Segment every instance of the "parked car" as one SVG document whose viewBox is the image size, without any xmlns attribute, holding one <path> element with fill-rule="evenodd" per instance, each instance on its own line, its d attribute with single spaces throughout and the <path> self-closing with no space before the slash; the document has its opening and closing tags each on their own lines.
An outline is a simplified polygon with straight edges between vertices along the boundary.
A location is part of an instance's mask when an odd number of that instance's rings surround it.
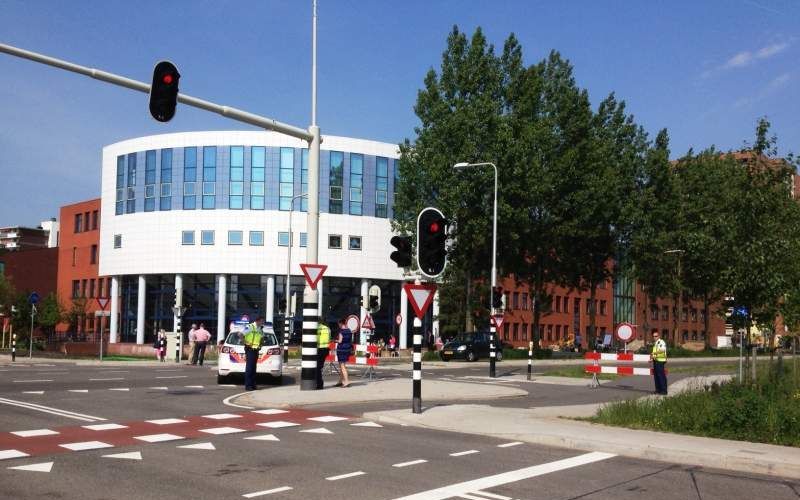
<svg viewBox="0 0 800 500">
<path fill-rule="evenodd" d="M 464 359 L 468 361 L 476 361 L 480 358 L 489 358 L 489 332 L 464 332 L 445 343 L 440 352 L 440 358 L 444 361 L 448 361 L 451 359 Z M 496 338 L 496 361 L 501 361 L 503 358 L 503 343 Z"/>
<path fill-rule="evenodd" d="M 218 384 L 227 383 L 232 375 L 243 374 L 245 370 L 244 333 L 238 329 L 230 332 L 221 347 L 218 364 Z M 280 344 L 271 326 L 265 326 L 262 341 L 262 346 L 260 350 L 256 367 L 257 376 L 262 374 L 269 375 L 271 383 L 280 384 L 282 380 L 282 353 Z"/>
</svg>

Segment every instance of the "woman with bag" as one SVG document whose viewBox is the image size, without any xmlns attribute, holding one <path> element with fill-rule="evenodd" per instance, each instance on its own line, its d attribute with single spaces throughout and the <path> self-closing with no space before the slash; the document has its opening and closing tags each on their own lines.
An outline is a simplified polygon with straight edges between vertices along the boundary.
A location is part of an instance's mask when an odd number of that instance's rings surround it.
<svg viewBox="0 0 800 500">
<path fill-rule="evenodd" d="M 346 364 L 352 352 L 352 331 L 347 327 L 344 318 L 338 322 L 339 328 L 336 349 L 337 360 L 339 364 L 339 381 L 335 386 L 345 388 L 350 386 L 350 384 Z"/>
</svg>

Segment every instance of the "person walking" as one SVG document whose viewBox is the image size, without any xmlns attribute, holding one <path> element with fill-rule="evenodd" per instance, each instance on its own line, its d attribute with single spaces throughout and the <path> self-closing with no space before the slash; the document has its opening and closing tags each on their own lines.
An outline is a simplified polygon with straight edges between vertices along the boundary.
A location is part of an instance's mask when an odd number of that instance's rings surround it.
<svg viewBox="0 0 800 500">
<path fill-rule="evenodd" d="M 667 395 L 667 380 L 665 370 L 665 365 L 667 361 L 667 346 L 665 341 L 661 339 L 658 331 L 654 329 L 652 333 L 654 344 L 652 350 L 651 357 L 653 365 L 653 369 L 655 389 L 655 394 Z"/>
<path fill-rule="evenodd" d="M 339 381 L 335 386 L 345 388 L 350 386 L 349 378 L 346 366 L 352 351 L 352 331 L 347 327 L 344 319 L 339 321 L 339 330 L 336 343 L 336 350 L 337 360 L 339 364 Z"/>
<path fill-rule="evenodd" d="M 203 364 L 205 351 L 207 346 L 207 344 L 211 337 L 210 333 L 205 328 L 204 324 L 200 322 L 200 327 L 194 333 L 194 349 L 192 355 L 194 362 L 193 364 L 199 363 L 201 367 Z"/>
<path fill-rule="evenodd" d="M 158 331 L 158 332 L 154 341 L 153 346 L 157 360 L 163 362 L 165 361 L 166 341 L 165 331 L 162 329 Z"/>
<path fill-rule="evenodd" d="M 322 322 L 319 322 L 317 330 L 317 369 L 316 373 L 317 389 L 320 390 L 324 388 L 323 374 L 323 370 L 326 357 L 329 353 L 330 333 L 330 328 Z"/>
<path fill-rule="evenodd" d="M 189 361 L 188 359 L 189 364 L 196 364 L 195 345 L 195 333 L 197 330 L 197 324 L 193 323 L 189 331 L 187 336 L 189 347 Z"/>
<path fill-rule="evenodd" d="M 262 342 L 263 334 L 262 326 L 264 321 L 263 317 L 258 317 L 255 322 L 248 324 L 244 338 L 246 363 L 245 368 L 245 389 L 248 391 L 256 390 L 256 371 L 258 356 Z"/>
</svg>

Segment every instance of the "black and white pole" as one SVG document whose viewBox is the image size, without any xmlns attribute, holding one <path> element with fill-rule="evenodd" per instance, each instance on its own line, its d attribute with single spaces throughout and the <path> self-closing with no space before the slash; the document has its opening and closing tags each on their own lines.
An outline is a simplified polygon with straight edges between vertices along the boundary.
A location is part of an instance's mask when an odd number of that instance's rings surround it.
<svg viewBox="0 0 800 500">
<path fill-rule="evenodd" d="M 413 384 L 412 403 L 412 412 L 416 414 L 421 413 L 421 389 L 422 367 L 422 356 L 421 352 L 422 342 L 422 321 L 416 316 L 413 323 L 413 355 L 412 360 L 413 364 L 412 369 Z"/>
<path fill-rule="evenodd" d="M 175 361 L 176 363 L 180 363 L 181 353 L 182 334 L 181 319 L 181 315 L 178 315 L 177 320 L 176 342 Z"/>
<path fill-rule="evenodd" d="M 529 343 L 528 357 L 527 372 L 527 380 L 531 380 L 532 376 L 532 370 L 533 348 L 533 343 L 531 340 Z"/>
<path fill-rule="evenodd" d="M 284 327 L 283 350 L 283 362 L 284 364 L 288 363 L 289 357 L 289 345 L 290 335 L 289 328 L 290 322 L 288 314 L 288 304 L 287 309 L 284 314 L 285 319 L 284 322 Z"/>
<path fill-rule="evenodd" d="M 14 362 L 16 357 L 16 333 L 12 333 L 12 345 L 11 356 L 12 362 Z"/>
<path fill-rule="evenodd" d="M 37 312 L 35 305 L 36 304 L 31 304 L 31 326 L 29 342 L 29 358 L 32 358 L 32 351 L 33 335 L 34 321 L 34 317 Z"/>
<path fill-rule="evenodd" d="M 319 318 L 318 305 L 318 294 L 316 290 L 312 290 L 309 286 L 305 286 L 304 296 L 301 353 L 301 390 L 317 390 L 317 330 Z"/>
<path fill-rule="evenodd" d="M 489 339 L 490 345 L 490 350 L 489 354 L 490 358 L 489 371 L 489 375 L 492 379 L 496 377 L 496 345 L 495 341 L 496 335 L 496 329 L 493 323 L 490 327 Z"/>
</svg>

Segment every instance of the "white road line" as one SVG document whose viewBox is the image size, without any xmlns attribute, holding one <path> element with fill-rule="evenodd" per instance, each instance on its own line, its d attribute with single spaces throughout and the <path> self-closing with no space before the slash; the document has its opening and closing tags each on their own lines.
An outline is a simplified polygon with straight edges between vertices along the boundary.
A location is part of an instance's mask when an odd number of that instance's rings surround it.
<svg viewBox="0 0 800 500">
<path fill-rule="evenodd" d="M 314 429 L 302 430 L 298 432 L 305 433 L 326 434 L 333 434 L 333 432 L 325 428 L 316 428 Z"/>
<path fill-rule="evenodd" d="M 422 492 L 408 496 L 400 497 L 394 500 L 443 500 L 448 498 L 486 489 L 563 470 L 593 463 L 615 457 L 617 455 L 599 452 L 594 452 L 553 462 L 538 465 L 460 483 Z"/>
<path fill-rule="evenodd" d="M 224 399 L 223 402 L 224 405 L 251 410 L 255 407 L 236 404 L 231 402 L 231 400 L 245 394 L 247 394 L 247 392 L 241 392 L 243 393 L 238 393 L 230 396 Z"/>
<path fill-rule="evenodd" d="M 473 496 L 465 493 L 465 494 L 460 495 L 457 497 L 463 499 L 468 500 L 486 500 L 486 498 L 484 497 Z"/>
<path fill-rule="evenodd" d="M 250 493 L 242 495 L 243 497 L 248 498 L 252 498 L 271 494 L 276 493 L 292 490 L 294 488 L 287 486 L 276 488 L 273 489 Z"/>
<path fill-rule="evenodd" d="M 113 391 L 117 391 L 128 392 L 131 390 L 128 388 L 110 388 L 107 390 Z"/>
<path fill-rule="evenodd" d="M 234 433 L 245 432 L 245 430 L 243 429 L 231 427 L 219 427 L 217 428 L 201 429 L 200 432 L 216 435 L 230 434 Z"/>
<path fill-rule="evenodd" d="M 172 434 L 153 434 L 155 435 L 134 436 L 134 439 L 141 440 L 149 443 L 153 443 L 185 439 L 184 437 Z"/>
<path fill-rule="evenodd" d="M 80 426 L 89 430 L 99 431 L 121 429 L 128 428 L 128 426 L 112 423 L 106 424 L 100 424 Z"/>
<path fill-rule="evenodd" d="M 188 378 L 188 376 L 183 375 L 181 376 L 157 376 L 154 378 L 159 379 L 171 379 L 184 378 Z"/>
<path fill-rule="evenodd" d="M 35 380 L 13 380 L 13 383 L 30 383 L 49 382 L 53 382 L 53 380 L 51 379 L 39 379 Z"/>
<path fill-rule="evenodd" d="M 383 426 L 377 423 L 369 421 L 365 421 L 367 422 L 352 423 L 351 426 L 367 427 L 382 428 Z"/>
<path fill-rule="evenodd" d="M 168 390 L 168 387 L 160 386 L 156 386 L 158 387 L 149 387 L 149 389 L 154 390 Z"/>
<path fill-rule="evenodd" d="M 508 497 L 500 495 L 495 494 L 490 492 L 482 491 L 477 491 L 472 493 L 479 495 L 480 495 L 487 498 L 490 498 L 498 500 L 512 500 L 512 497 Z"/>
<path fill-rule="evenodd" d="M 518 442 L 513 442 L 497 445 L 497 447 L 502 448 L 504 448 L 516 446 L 524 444 L 523 442 L 520 442 L 516 441 Z"/>
<path fill-rule="evenodd" d="M 43 395 L 44 393 L 44 391 L 22 391 L 23 394 L 32 394 Z"/>
<path fill-rule="evenodd" d="M 32 437 L 48 435 L 56 435 L 60 433 L 49 429 L 35 429 L 37 430 L 14 431 L 10 433 L 22 437 Z"/>
<path fill-rule="evenodd" d="M 480 451 L 472 449 L 474 450 L 470 450 L 459 452 L 449 454 L 449 456 L 456 457 L 479 453 L 479 452 Z"/>
<path fill-rule="evenodd" d="M 288 413 L 288 410 L 274 409 L 266 409 L 262 410 L 255 410 L 251 412 L 260 414 L 269 415 L 277 414 Z"/>
<path fill-rule="evenodd" d="M 17 450 L 9 449 L 7 450 L 0 450 L 0 460 L 10 459 L 15 458 L 20 458 L 30 456 L 23 452 Z"/>
<path fill-rule="evenodd" d="M 42 412 L 79 420 L 91 422 L 98 421 L 104 421 L 106 419 L 59 409 L 31 403 L 13 400 L 5 398 L 0 398 L 0 404 L 5 404 Z"/>
<path fill-rule="evenodd" d="M 319 416 L 321 417 L 316 417 L 308 418 L 308 420 L 320 422 L 326 422 L 324 423 L 330 422 L 346 420 L 349 418 L 345 417 L 333 416 Z"/>
<path fill-rule="evenodd" d="M 74 389 L 72 390 L 68 390 L 68 392 L 79 393 L 88 393 L 88 389 Z"/>
<path fill-rule="evenodd" d="M 202 443 L 199 443 L 187 445 L 177 446 L 177 448 L 186 449 L 209 450 L 216 450 L 215 446 L 210 442 L 206 442 Z"/>
<path fill-rule="evenodd" d="M 127 373 L 130 371 L 128 370 L 110 370 L 106 369 L 104 370 L 97 370 L 101 373 Z"/>
<path fill-rule="evenodd" d="M 272 422 L 259 423 L 255 425 L 271 428 L 279 428 L 296 426 L 301 425 L 296 423 L 283 421 L 274 421 Z"/>
<path fill-rule="evenodd" d="M 90 378 L 89 381 L 115 381 L 124 380 L 124 378 L 122 377 L 116 377 L 114 378 Z"/>
<path fill-rule="evenodd" d="M 222 414 L 203 415 L 203 418 L 218 420 L 228 419 L 241 418 L 241 415 L 235 414 L 226 413 L 222 413 Z"/>
<path fill-rule="evenodd" d="M 187 385 L 184 387 L 189 388 L 198 389 L 202 389 L 205 387 L 201 385 Z"/>
<path fill-rule="evenodd" d="M 266 435 L 262 435 L 244 438 L 244 439 L 249 440 L 270 441 L 279 441 L 281 440 L 272 434 L 268 434 Z"/>
<path fill-rule="evenodd" d="M 174 418 L 165 418 L 167 419 L 146 420 L 147 423 L 151 423 L 157 425 L 168 425 L 189 422 L 186 420 Z"/>
<path fill-rule="evenodd" d="M 38 472 L 51 472 L 52 468 L 54 462 L 48 462 L 44 463 L 33 464 L 13 467 L 8 467 L 8 469 L 14 470 L 18 470 Z"/>
<path fill-rule="evenodd" d="M 98 441 L 88 441 L 86 442 L 81 442 L 61 444 L 58 446 L 74 451 L 84 451 L 89 450 L 106 448 L 110 448 L 115 447 L 111 444 Z"/>
<path fill-rule="evenodd" d="M 424 459 L 419 459 L 412 461 L 400 463 L 394 464 L 393 463 L 392 467 L 400 468 L 419 464 L 425 463 L 428 461 Z"/>
<path fill-rule="evenodd" d="M 324 478 L 329 481 L 334 481 L 362 475 L 365 475 L 366 473 L 362 471 L 356 471 L 358 472 L 354 472 L 346 474 L 335 476 Z"/>
</svg>

